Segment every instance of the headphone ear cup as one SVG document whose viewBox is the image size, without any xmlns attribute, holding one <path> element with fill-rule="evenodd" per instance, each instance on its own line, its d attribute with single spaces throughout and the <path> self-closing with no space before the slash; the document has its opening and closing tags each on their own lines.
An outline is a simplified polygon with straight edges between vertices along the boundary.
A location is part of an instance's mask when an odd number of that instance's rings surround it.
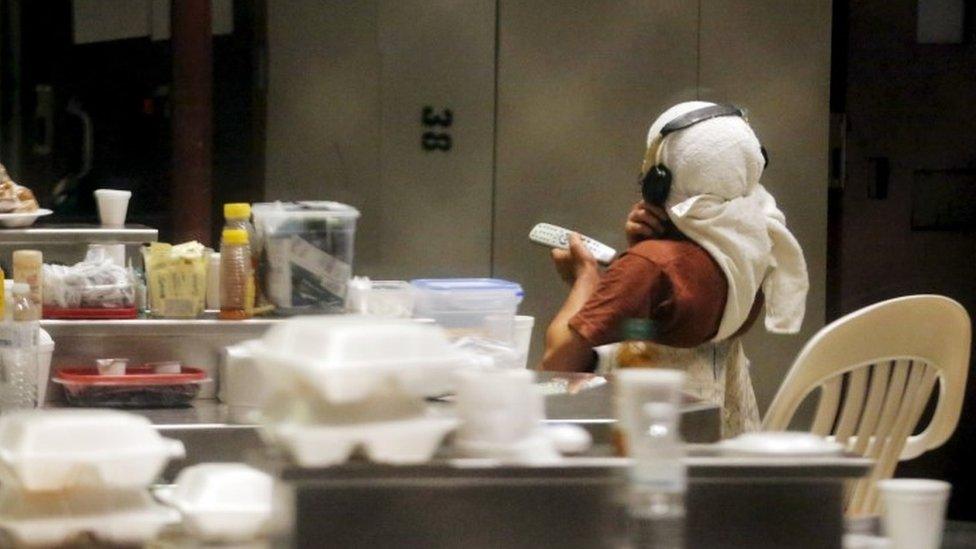
<svg viewBox="0 0 976 549">
<path fill-rule="evenodd" d="M 642 184 L 642 195 L 645 202 L 659 206 L 663 205 L 670 191 L 672 175 L 669 169 L 665 166 L 661 164 L 657 164 L 650 169 L 644 177 Z"/>
</svg>

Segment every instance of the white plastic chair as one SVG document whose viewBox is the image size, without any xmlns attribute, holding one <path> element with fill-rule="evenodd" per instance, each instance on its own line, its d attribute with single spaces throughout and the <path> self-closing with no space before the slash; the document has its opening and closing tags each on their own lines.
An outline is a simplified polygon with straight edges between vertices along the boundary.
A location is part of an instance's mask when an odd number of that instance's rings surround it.
<svg viewBox="0 0 976 549">
<path fill-rule="evenodd" d="M 960 417 L 969 366 L 971 334 L 970 317 L 957 301 L 938 295 L 915 295 L 885 301 L 854 312 L 826 326 L 808 342 L 798 356 L 767 412 L 763 425 L 764 430 L 778 431 L 787 429 L 796 411 L 805 398 L 818 388 L 820 395 L 811 431 L 843 443 L 848 451 L 875 460 L 876 464 L 870 476 L 848 486 L 845 509 L 849 516 L 877 514 L 879 506 L 875 485 L 876 481 L 891 477 L 899 460 L 911 459 L 942 445 L 953 433 Z M 933 416 L 923 432 L 913 435 L 938 380 L 938 400 Z"/>
</svg>

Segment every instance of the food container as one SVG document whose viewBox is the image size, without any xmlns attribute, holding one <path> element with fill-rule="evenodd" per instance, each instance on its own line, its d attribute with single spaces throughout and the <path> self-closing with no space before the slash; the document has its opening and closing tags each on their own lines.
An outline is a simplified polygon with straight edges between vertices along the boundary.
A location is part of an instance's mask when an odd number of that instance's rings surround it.
<svg viewBox="0 0 976 549">
<path fill-rule="evenodd" d="M 195 318 L 204 312 L 207 288 L 207 268 L 210 251 L 197 242 L 188 242 L 174 246 L 164 243 L 151 243 L 149 247 L 143 250 L 150 310 L 152 316 L 162 318 Z"/>
<path fill-rule="evenodd" d="M 273 480 L 270 475 L 243 464 L 231 463 L 204 463 L 182 469 L 171 492 L 166 493 L 156 492 L 157 497 L 179 510 L 183 517 L 184 528 L 196 540 L 208 542 L 243 542 L 253 539 L 264 532 L 272 513 Z"/>
<path fill-rule="evenodd" d="M 266 295 L 281 314 L 338 313 L 343 311 L 347 284 L 351 276 L 352 270 L 356 222 L 360 214 L 355 208 L 341 203 L 322 201 L 259 203 L 252 206 L 258 248 L 261 252 L 260 279 L 264 282 Z"/>
<path fill-rule="evenodd" d="M 278 444 L 285 448 L 297 465 L 310 468 L 331 466 L 345 462 L 356 448 L 360 448 L 372 462 L 400 465 L 424 463 L 432 458 L 446 435 L 458 426 L 459 422 L 456 418 L 420 416 L 411 418 L 367 423 L 351 423 L 347 425 L 327 425 L 284 423 L 274 427 L 273 435 Z"/>
<path fill-rule="evenodd" d="M 404 319 L 385 319 L 366 317 L 315 316 L 290 319 L 271 328 L 251 349 L 257 363 L 264 371 L 266 380 L 277 384 L 279 389 L 297 395 L 310 395 L 327 403 L 340 404 L 362 400 L 392 384 L 403 393 L 416 397 L 441 394 L 452 388 L 451 375 L 455 369 L 469 364 L 469 357 L 452 346 L 441 328 Z"/>
<path fill-rule="evenodd" d="M 49 493 L 32 493 L 5 486 L 0 491 L 0 527 L 13 539 L 8 542 L 17 546 L 35 546 L 48 547 L 69 544 L 90 536 L 102 543 L 139 546 L 154 539 L 164 527 L 178 523 L 181 515 L 176 511 L 156 503 L 145 489 L 125 490 L 73 490 Z M 88 542 L 78 546 L 89 547 Z"/>
<path fill-rule="evenodd" d="M 148 419 L 133 414 L 107 410 L 32 410 L 11 413 L 0 418 L 0 485 L 32 492 L 56 491 L 78 488 L 123 489 L 144 488 L 154 481 L 171 458 L 182 458 L 185 454 L 183 444 L 176 440 L 163 438 Z"/>
<path fill-rule="evenodd" d="M 414 316 L 420 318 L 431 318 L 446 329 L 452 337 L 474 336 L 483 337 L 514 344 L 514 320 L 519 304 L 525 295 L 519 284 L 499 279 L 472 278 L 467 279 L 420 279 L 411 282 L 415 292 Z"/>
<path fill-rule="evenodd" d="M 73 306 L 61 307 L 58 303 L 50 301 L 45 292 L 45 304 L 43 308 L 43 317 L 49 319 L 132 319 L 137 317 L 137 310 L 135 304 L 135 292 L 131 283 L 127 282 L 122 284 L 96 285 L 70 289 L 73 293 L 69 297 L 70 301 Z"/>
<path fill-rule="evenodd" d="M 95 407 L 141 408 L 150 407 L 173 407 L 188 406 L 200 391 L 202 383 L 209 381 L 204 371 L 194 368 L 182 367 L 181 372 L 176 374 L 156 373 L 152 366 L 128 367 L 124 375 L 102 375 L 94 367 L 63 368 L 58 371 L 53 381 L 62 386 L 67 403 L 72 406 Z"/>
</svg>

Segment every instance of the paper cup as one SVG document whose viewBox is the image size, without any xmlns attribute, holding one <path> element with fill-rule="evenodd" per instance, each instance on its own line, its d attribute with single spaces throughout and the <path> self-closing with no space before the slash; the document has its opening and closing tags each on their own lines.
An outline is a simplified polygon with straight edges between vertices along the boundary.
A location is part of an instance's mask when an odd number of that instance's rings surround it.
<svg viewBox="0 0 976 549">
<path fill-rule="evenodd" d="M 132 194 L 130 191 L 109 189 L 99 189 L 94 191 L 102 226 L 109 227 L 124 227 L 128 204 Z"/>
<path fill-rule="evenodd" d="M 124 375 L 127 369 L 128 359 L 124 358 L 108 358 L 106 359 L 97 359 L 95 360 L 98 372 L 101 375 L 108 375 L 117 376 Z"/>
<path fill-rule="evenodd" d="M 883 523 L 886 535 L 892 540 L 894 549 L 938 549 L 941 545 L 947 503 L 951 488 L 950 484 L 943 481 L 923 479 L 890 479 L 878 482 L 877 486 L 882 495 L 884 503 Z"/>
</svg>

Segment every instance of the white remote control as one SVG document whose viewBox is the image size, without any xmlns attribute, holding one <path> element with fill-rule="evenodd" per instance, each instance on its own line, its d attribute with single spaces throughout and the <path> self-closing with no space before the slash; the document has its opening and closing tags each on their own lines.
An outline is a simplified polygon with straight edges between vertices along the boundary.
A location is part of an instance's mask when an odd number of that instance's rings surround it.
<svg viewBox="0 0 976 549">
<path fill-rule="evenodd" d="M 539 223 L 534 226 L 529 235 L 530 240 L 536 243 L 554 248 L 563 249 L 568 249 L 569 245 L 569 236 L 572 231 L 558 226 L 547 223 Z M 603 264 L 609 264 L 617 253 L 614 249 L 600 242 L 586 236 L 580 235 L 583 243 L 599 262 Z"/>
</svg>

